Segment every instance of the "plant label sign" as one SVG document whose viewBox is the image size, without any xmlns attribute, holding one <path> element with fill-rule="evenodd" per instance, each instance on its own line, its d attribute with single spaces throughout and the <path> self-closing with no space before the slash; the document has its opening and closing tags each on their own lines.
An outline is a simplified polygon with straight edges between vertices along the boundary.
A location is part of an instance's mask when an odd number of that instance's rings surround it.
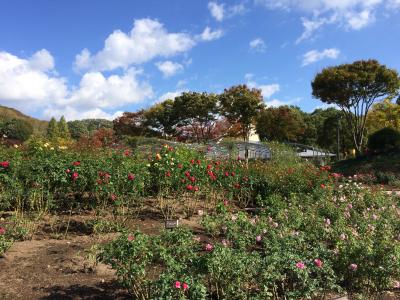
<svg viewBox="0 0 400 300">
<path fill-rule="evenodd" d="M 173 219 L 175 220 L 165 220 L 165 228 L 167 229 L 171 229 L 175 228 L 179 226 L 179 220 L 177 219 Z"/>
</svg>

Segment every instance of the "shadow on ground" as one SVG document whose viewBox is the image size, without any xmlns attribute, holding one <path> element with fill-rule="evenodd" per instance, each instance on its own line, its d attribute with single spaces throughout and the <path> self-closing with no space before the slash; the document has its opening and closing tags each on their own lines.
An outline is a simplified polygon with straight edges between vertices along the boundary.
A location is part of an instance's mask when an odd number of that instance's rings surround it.
<svg viewBox="0 0 400 300">
<path fill-rule="evenodd" d="M 73 299 L 98 300 L 102 299 L 107 300 L 111 300 L 115 299 L 119 300 L 132 299 L 132 296 L 130 295 L 124 290 L 121 287 L 118 283 L 113 281 L 99 284 L 95 286 L 76 285 L 72 285 L 67 287 L 58 286 L 54 286 L 49 288 L 41 289 L 44 292 L 49 293 L 49 295 L 44 297 L 40 298 L 40 300 L 69 300 Z"/>
</svg>

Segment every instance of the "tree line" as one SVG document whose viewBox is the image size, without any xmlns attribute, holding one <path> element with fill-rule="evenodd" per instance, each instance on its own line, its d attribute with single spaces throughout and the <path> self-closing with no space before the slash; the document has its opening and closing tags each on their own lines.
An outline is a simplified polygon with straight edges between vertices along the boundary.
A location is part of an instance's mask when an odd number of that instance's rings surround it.
<svg viewBox="0 0 400 300">
<path fill-rule="evenodd" d="M 238 85 L 225 89 L 221 94 L 190 92 L 186 92 L 179 96 L 156 104 L 148 109 L 125 113 L 114 121 L 114 130 L 118 135 L 145 136 L 159 136 L 165 138 L 202 143 L 228 136 L 240 137 L 247 141 L 253 127 L 262 140 L 272 140 L 284 142 L 295 142 L 318 146 L 333 151 L 337 151 L 337 143 L 343 153 L 354 148 L 359 154 L 363 149 L 368 135 L 384 127 L 400 128 L 400 105 L 392 101 L 399 96 L 400 79 L 396 70 L 388 68 L 375 60 L 365 60 L 326 68 L 316 75 L 311 84 L 313 96 L 325 103 L 334 105 L 334 108 L 317 109 L 311 113 L 304 112 L 297 106 L 265 107 L 261 90 L 243 85 Z"/>
</svg>

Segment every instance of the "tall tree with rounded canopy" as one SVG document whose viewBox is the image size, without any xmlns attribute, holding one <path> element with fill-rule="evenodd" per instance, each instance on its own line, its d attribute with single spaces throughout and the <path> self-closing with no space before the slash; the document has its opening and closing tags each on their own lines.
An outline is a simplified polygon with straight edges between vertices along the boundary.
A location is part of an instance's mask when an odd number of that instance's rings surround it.
<svg viewBox="0 0 400 300">
<path fill-rule="evenodd" d="M 357 152 L 361 153 L 364 141 L 364 134 L 368 111 L 369 111 L 374 102 L 389 98 L 393 98 L 398 95 L 400 86 L 400 79 L 396 70 L 390 69 L 375 60 L 362 60 L 347 64 L 325 68 L 315 77 L 312 83 L 312 93 L 314 97 L 328 104 L 335 104 L 343 110 L 348 121 L 351 127 L 354 145 Z"/>
<path fill-rule="evenodd" d="M 267 140 L 285 142 L 297 142 L 304 133 L 305 129 L 305 125 L 303 117 L 300 113 L 299 109 L 291 107 L 285 106 L 278 107 L 270 107 L 261 112 L 257 118 L 256 130 L 258 134 L 262 140 Z"/>
<path fill-rule="evenodd" d="M 206 142 L 213 137 L 213 132 L 217 124 L 217 119 L 218 109 L 217 105 L 218 99 L 215 94 L 209 94 L 205 92 L 201 93 L 193 92 L 186 92 L 175 98 L 173 106 L 176 113 L 178 123 L 177 124 L 178 128 L 184 127 L 187 131 L 188 128 L 197 142 Z"/>
<path fill-rule="evenodd" d="M 150 108 L 144 112 L 145 121 L 144 124 L 152 129 L 157 131 L 161 134 L 166 138 L 169 136 L 174 135 L 176 131 L 174 126 L 178 123 L 177 118 L 174 108 L 174 100 L 168 99 L 160 103 L 154 105 Z"/>
<path fill-rule="evenodd" d="M 241 128 L 241 135 L 246 142 L 249 138 L 251 127 L 255 118 L 264 107 L 262 94 L 260 89 L 253 88 L 251 89 L 244 85 L 237 85 L 225 90 L 219 97 L 222 113 L 231 123 L 239 123 Z"/>
</svg>

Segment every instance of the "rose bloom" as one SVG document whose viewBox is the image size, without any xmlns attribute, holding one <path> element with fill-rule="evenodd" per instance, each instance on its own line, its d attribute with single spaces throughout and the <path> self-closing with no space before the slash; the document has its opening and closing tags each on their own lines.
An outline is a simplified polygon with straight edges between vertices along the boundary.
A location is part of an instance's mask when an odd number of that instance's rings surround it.
<svg viewBox="0 0 400 300">
<path fill-rule="evenodd" d="M 184 291 L 186 291 L 189 287 L 187 283 L 183 283 L 183 285 L 182 286 Z"/>
<path fill-rule="evenodd" d="M 129 173 L 128 176 L 128 180 L 133 181 L 135 179 L 135 175 L 131 173 Z"/>
<path fill-rule="evenodd" d="M 259 234 L 257 237 L 256 235 L 256 240 L 257 242 L 261 242 L 262 238 Z"/>
<path fill-rule="evenodd" d="M 128 241 L 133 241 L 135 239 L 133 235 L 129 234 L 131 235 L 128 235 L 128 239 L 127 237 Z"/>
<path fill-rule="evenodd" d="M 71 176 L 72 180 L 74 180 L 74 181 L 78 179 L 79 175 L 77 172 L 74 172 Z"/>
<path fill-rule="evenodd" d="M 357 264 L 353 263 L 349 265 L 349 269 L 353 271 L 356 271 L 358 267 Z"/>
<path fill-rule="evenodd" d="M 0 166 L 4 168 L 8 168 L 9 166 L 9 162 L 7 161 L 2 161 L 1 163 L 0 161 Z"/>
<path fill-rule="evenodd" d="M 305 268 L 305 264 L 302 262 L 297 262 L 296 265 L 296 267 L 300 269 L 304 269 Z"/>
<path fill-rule="evenodd" d="M 6 229 L 4 227 L 0 227 L 0 235 L 4 235 L 6 233 Z"/>
<path fill-rule="evenodd" d="M 213 250 L 213 245 L 209 243 L 206 244 L 204 249 L 209 252 Z"/>
<path fill-rule="evenodd" d="M 180 281 L 176 281 L 174 285 L 174 286 L 176 289 L 180 289 L 181 288 L 181 284 Z"/>
<path fill-rule="evenodd" d="M 189 191 L 193 190 L 193 186 L 191 185 L 187 185 L 186 189 L 187 187 L 187 191 L 188 189 Z"/>
<path fill-rule="evenodd" d="M 72 163 L 72 165 L 77 166 L 78 166 L 82 163 L 80 161 L 76 161 Z"/>
<path fill-rule="evenodd" d="M 322 267 L 323 263 L 320 259 L 315 259 L 314 262 L 315 266 L 319 268 Z"/>
</svg>

